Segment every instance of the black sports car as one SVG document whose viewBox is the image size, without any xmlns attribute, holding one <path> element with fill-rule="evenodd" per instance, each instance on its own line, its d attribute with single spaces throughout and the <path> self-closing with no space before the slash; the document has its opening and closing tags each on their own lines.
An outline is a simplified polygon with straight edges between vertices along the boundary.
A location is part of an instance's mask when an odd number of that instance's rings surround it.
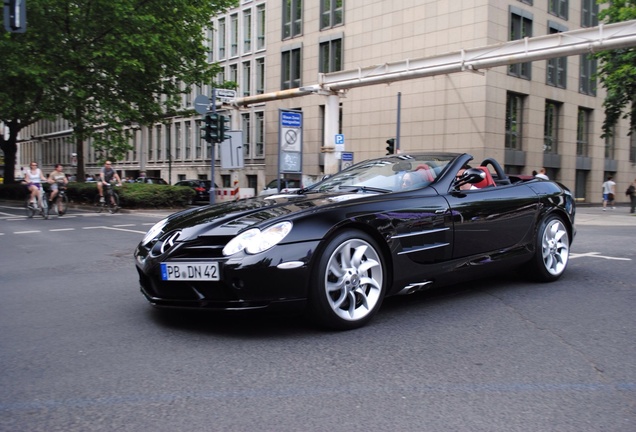
<svg viewBox="0 0 636 432">
<path fill-rule="evenodd" d="M 412 293 L 434 285 L 448 284 L 485 275 L 514 266 L 525 267 L 526 274 L 540 281 L 554 281 L 562 275 L 568 263 L 570 245 L 574 236 L 575 201 L 566 187 L 551 181 L 506 175 L 496 160 L 486 159 L 478 166 L 470 167 L 472 155 L 442 153 L 393 155 L 359 163 L 297 193 L 253 198 L 190 209 L 173 214 L 151 228 L 134 253 L 143 293 L 154 306 L 225 310 L 276 309 L 284 307 L 306 308 L 317 321 L 331 328 L 350 329 L 365 325 L 378 310 L 385 297 Z"/>
</svg>

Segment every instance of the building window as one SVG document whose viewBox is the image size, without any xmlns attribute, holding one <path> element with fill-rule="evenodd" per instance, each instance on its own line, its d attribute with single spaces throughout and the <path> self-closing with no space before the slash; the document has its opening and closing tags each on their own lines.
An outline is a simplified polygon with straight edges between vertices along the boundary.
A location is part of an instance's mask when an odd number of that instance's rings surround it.
<svg viewBox="0 0 636 432">
<path fill-rule="evenodd" d="M 256 89 L 255 87 L 256 94 L 263 94 L 265 89 L 265 58 L 259 58 L 255 60 L 256 66 Z"/>
<path fill-rule="evenodd" d="M 247 61 L 242 63 L 242 90 L 243 96 L 251 96 L 251 80 L 252 76 L 251 71 L 251 61 Z"/>
<path fill-rule="evenodd" d="M 214 62 L 214 33 L 213 29 L 209 29 L 207 30 L 207 34 L 208 42 L 207 40 L 208 54 L 208 62 L 210 63 Z"/>
<path fill-rule="evenodd" d="M 510 36 L 509 40 L 519 40 L 528 37 L 532 37 L 532 16 L 526 12 L 521 10 L 517 11 L 511 12 L 510 23 Z M 526 62 L 509 65 L 508 70 L 509 75 L 525 79 L 531 79 L 531 62 Z"/>
<path fill-rule="evenodd" d="M 234 57 L 238 55 L 238 31 L 239 33 L 238 24 L 238 14 L 234 14 L 230 16 L 230 57 Z"/>
<path fill-rule="evenodd" d="M 302 35 L 302 0 L 283 0 L 283 34 L 282 39 L 287 39 Z"/>
<path fill-rule="evenodd" d="M 323 29 L 331 28 L 332 27 L 343 24 L 343 0 L 321 0 L 321 13 L 320 28 Z"/>
<path fill-rule="evenodd" d="M 523 105 L 525 97 L 521 95 L 508 92 L 506 106 L 506 123 L 505 121 L 506 134 L 505 149 L 522 150 L 522 133 Z"/>
<path fill-rule="evenodd" d="M 226 58 L 226 22 L 224 18 L 218 20 L 218 38 L 217 36 L 218 44 L 218 59 L 220 60 Z"/>
<path fill-rule="evenodd" d="M 568 0 L 549 0 L 548 5 L 548 12 L 553 15 L 554 15 L 566 20 L 568 19 Z"/>
<path fill-rule="evenodd" d="M 266 21 L 265 5 L 263 4 L 257 7 L 256 15 L 256 26 L 257 36 L 256 49 L 258 50 L 265 48 Z"/>
<path fill-rule="evenodd" d="M 238 85 L 238 69 L 237 64 L 233 64 L 229 66 L 229 75 L 228 80 Z"/>
<path fill-rule="evenodd" d="M 533 5 L 533 0 L 518 0 L 521 1 L 521 2 L 529 5 Z"/>
<path fill-rule="evenodd" d="M 182 137 L 181 136 L 181 123 L 176 123 L 175 126 L 175 149 L 174 160 L 180 160 L 181 158 Z"/>
<path fill-rule="evenodd" d="M 596 96 L 596 80 L 595 76 L 597 71 L 597 60 L 590 55 L 586 54 L 580 55 L 580 65 L 579 88 L 580 93 L 592 96 Z"/>
<path fill-rule="evenodd" d="M 265 143 L 265 133 L 264 112 L 255 112 L 255 131 L 254 135 L 255 147 L 255 157 L 260 158 L 264 157 L 265 153 L 264 147 Z"/>
<path fill-rule="evenodd" d="M 611 160 L 615 159 L 615 153 L 616 141 L 615 137 L 616 133 L 616 128 L 612 126 L 611 135 L 606 135 L 604 145 L 605 143 L 605 150 L 604 155 L 605 159 L 609 159 Z"/>
<path fill-rule="evenodd" d="M 561 88 L 566 88 L 567 74 L 567 57 L 561 57 L 557 58 L 554 58 L 547 60 L 547 67 L 546 71 L 547 75 L 546 82 L 549 85 Z M 555 23 L 549 23 L 549 30 L 550 34 L 556 34 L 567 30 L 568 29 Z"/>
<path fill-rule="evenodd" d="M 162 132 L 161 125 L 157 125 L 156 128 L 156 133 L 155 137 L 156 141 L 156 159 L 161 161 L 162 157 L 162 145 L 161 147 L 162 139 Z"/>
<path fill-rule="evenodd" d="M 148 161 L 153 160 L 154 155 L 153 154 L 153 147 L 154 143 L 153 138 L 153 132 L 152 128 L 148 128 L 148 141 L 147 139 L 148 147 L 148 152 L 147 150 L 148 156 Z"/>
<path fill-rule="evenodd" d="M 581 156 L 588 157 L 589 141 L 589 134 L 591 118 L 591 110 L 583 108 L 579 108 L 577 118 L 577 140 L 576 155 Z"/>
<path fill-rule="evenodd" d="M 559 117 L 561 104 L 553 101 L 546 101 L 545 107 L 544 128 L 544 147 L 543 149 L 544 153 L 557 154 L 558 150 Z"/>
<path fill-rule="evenodd" d="M 634 129 L 631 134 L 630 137 L 630 142 L 629 159 L 632 164 L 636 163 L 636 129 Z"/>
<path fill-rule="evenodd" d="M 296 48 L 295 49 L 291 49 L 282 52 L 282 60 L 281 64 L 282 70 L 282 78 L 281 89 L 285 90 L 286 89 L 296 88 L 300 87 L 301 81 L 301 48 Z"/>
<path fill-rule="evenodd" d="M 194 135 L 195 143 L 195 152 L 194 159 L 197 160 L 201 160 L 203 156 L 202 146 L 203 140 L 201 136 L 201 132 L 200 127 L 199 127 L 196 134 Z"/>
<path fill-rule="evenodd" d="M 190 121 L 185 122 L 185 160 L 191 160 L 192 138 L 192 125 Z"/>
<path fill-rule="evenodd" d="M 599 6 L 596 0 L 582 0 L 581 23 L 581 27 L 594 27 L 598 25 L 598 18 Z"/>
<path fill-rule="evenodd" d="M 320 43 L 319 48 L 319 73 L 325 73 L 339 71 L 343 69 L 342 40 L 341 38 L 331 40 Z"/>
<path fill-rule="evenodd" d="M 248 9 L 243 12 L 243 52 L 248 53 L 252 51 L 252 15 L 251 9 Z"/>
<path fill-rule="evenodd" d="M 242 133 L 243 139 L 243 153 L 245 158 L 247 159 L 251 158 L 251 153 L 252 149 L 251 142 L 251 130 L 250 113 L 241 114 L 241 119 L 242 127 L 243 135 Z"/>
</svg>

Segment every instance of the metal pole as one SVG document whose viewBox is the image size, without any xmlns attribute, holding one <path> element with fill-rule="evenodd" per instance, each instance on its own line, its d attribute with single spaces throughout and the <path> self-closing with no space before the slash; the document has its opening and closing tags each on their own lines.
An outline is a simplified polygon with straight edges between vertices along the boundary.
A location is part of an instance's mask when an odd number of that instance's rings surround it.
<svg viewBox="0 0 636 432">
<path fill-rule="evenodd" d="M 211 167 L 211 175 L 210 198 L 210 204 L 215 204 L 215 196 L 216 192 L 215 187 L 215 142 L 211 142 L 210 145 Z M 216 89 L 212 89 L 212 112 L 216 114 Z"/>
<path fill-rule="evenodd" d="M 401 129 L 400 131 L 401 125 L 401 92 L 398 92 L 397 96 L 397 116 L 396 135 L 395 150 L 395 154 L 398 154 L 400 149 L 400 135 Z"/>
</svg>

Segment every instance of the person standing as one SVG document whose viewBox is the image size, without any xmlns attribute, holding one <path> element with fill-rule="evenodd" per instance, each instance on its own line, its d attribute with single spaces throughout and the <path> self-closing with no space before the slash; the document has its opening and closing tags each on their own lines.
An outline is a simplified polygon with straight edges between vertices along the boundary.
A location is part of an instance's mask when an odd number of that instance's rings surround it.
<svg viewBox="0 0 636 432">
<path fill-rule="evenodd" d="M 615 188 L 616 184 L 613 180 L 613 176 L 609 175 L 607 179 L 603 184 L 603 211 L 606 211 L 607 204 L 610 204 L 612 209 L 615 209 Z"/>
<path fill-rule="evenodd" d="M 110 161 L 106 161 L 103 167 L 101 168 L 97 185 L 100 198 L 100 202 L 104 202 L 103 191 L 103 184 L 109 184 L 114 178 L 117 182 L 117 186 L 121 186 L 121 180 L 117 172 L 113 169 Z M 111 202 L 113 199 L 111 195 Z M 115 204 L 114 202 L 111 203 Z"/>
<path fill-rule="evenodd" d="M 546 173 L 546 169 L 545 168 L 541 168 L 538 174 L 535 175 L 536 178 L 540 178 L 545 180 L 549 180 L 549 178 Z"/>
<path fill-rule="evenodd" d="M 636 210 L 636 178 L 633 183 L 628 187 L 626 191 L 626 195 L 630 198 L 630 214 L 634 214 Z"/>
</svg>

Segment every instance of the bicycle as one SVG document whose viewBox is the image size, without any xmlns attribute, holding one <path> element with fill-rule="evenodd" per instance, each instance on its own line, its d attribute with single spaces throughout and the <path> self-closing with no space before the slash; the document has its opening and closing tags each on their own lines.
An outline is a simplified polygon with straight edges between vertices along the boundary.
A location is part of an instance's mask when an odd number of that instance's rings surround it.
<svg viewBox="0 0 636 432">
<path fill-rule="evenodd" d="M 63 182 L 58 182 L 58 193 L 55 198 L 51 203 L 49 207 L 53 208 L 53 212 L 59 216 L 63 216 L 67 212 L 68 208 L 68 204 L 69 200 L 66 194 L 66 187 Z"/>
<path fill-rule="evenodd" d="M 113 190 L 113 186 L 108 183 L 103 183 L 103 193 L 104 195 L 103 200 L 101 200 L 99 194 L 96 195 L 94 204 L 97 208 L 97 212 L 100 213 L 107 209 L 111 214 L 116 213 L 119 209 L 119 197 L 117 193 Z"/>
<path fill-rule="evenodd" d="M 32 204 L 30 193 L 27 194 L 25 201 L 25 206 L 26 214 L 28 218 L 32 218 L 38 211 L 44 219 L 48 219 L 49 215 L 48 198 L 45 190 L 43 188 L 41 191 L 41 206 L 37 202 Z"/>
</svg>

